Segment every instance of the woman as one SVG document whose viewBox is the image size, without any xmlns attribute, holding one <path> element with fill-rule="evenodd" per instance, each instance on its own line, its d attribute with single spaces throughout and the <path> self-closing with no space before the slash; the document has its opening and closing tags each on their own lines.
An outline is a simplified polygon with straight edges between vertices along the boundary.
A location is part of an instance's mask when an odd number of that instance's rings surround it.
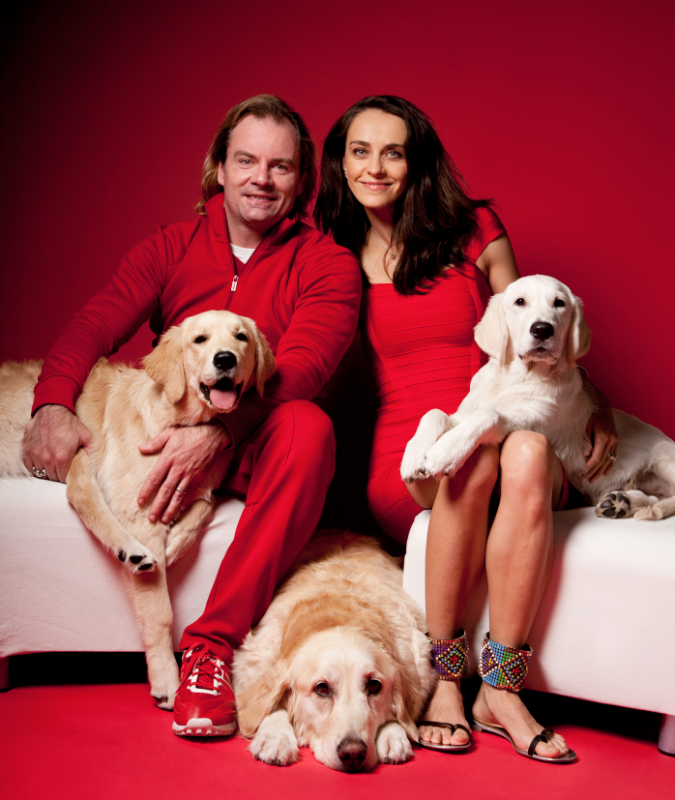
<svg viewBox="0 0 675 800">
<path fill-rule="evenodd" d="M 567 502 L 567 483 L 560 463 L 543 435 L 525 431 L 512 433 L 499 448 L 481 447 L 452 479 L 429 479 L 406 486 L 398 475 L 402 454 L 423 413 L 436 406 L 451 414 L 468 391 L 470 378 L 485 361 L 472 336 L 489 298 L 519 277 L 509 238 L 487 201 L 470 200 L 430 121 L 413 104 L 393 96 L 368 97 L 351 107 L 332 128 L 324 144 L 321 185 L 315 211 L 316 225 L 358 256 L 366 279 L 362 320 L 365 346 L 374 366 L 380 396 L 368 488 L 369 505 L 381 528 L 403 543 L 415 516 L 424 508 L 431 508 L 426 561 L 427 619 L 439 681 L 427 712 L 430 722 L 420 724 L 420 744 L 435 749 L 460 752 L 472 746 L 458 681 L 466 671 L 467 642 L 461 624 L 483 566 L 487 572 L 490 602 L 490 631 L 482 649 L 479 670 L 484 680 L 472 710 L 476 727 L 508 738 L 517 751 L 539 760 L 566 762 L 576 758 L 561 736 L 543 732 L 518 697 L 532 652 L 526 642 L 549 575 L 553 553 L 552 510 Z M 594 449 L 587 462 L 589 478 L 610 470 L 616 439 L 606 398 L 600 397 L 602 409 L 593 424 Z M 499 507 L 488 534 L 489 502 L 495 487 L 500 495 Z"/>
</svg>

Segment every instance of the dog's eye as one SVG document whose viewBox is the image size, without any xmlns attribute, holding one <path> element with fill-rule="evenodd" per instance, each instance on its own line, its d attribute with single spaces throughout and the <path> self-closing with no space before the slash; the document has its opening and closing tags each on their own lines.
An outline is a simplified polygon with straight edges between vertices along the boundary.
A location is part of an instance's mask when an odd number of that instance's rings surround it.
<svg viewBox="0 0 675 800">
<path fill-rule="evenodd" d="M 379 680 L 375 679 L 370 679 L 366 685 L 366 690 L 367 694 L 372 695 L 378 695 L 382 688 L 382 684 Z"/>
<path fill-rule="evenodd" d="M 329 687 L 326 682 L 320 682 L 315 685 L 314 690 L 319 696 L 324 697 L 329 697 L 331 692 Z"/>
<path fill-rule="evenodd" d="M 206 341 L 206 337 L 202 335 L 199 335 L 201 336 L 197 336 L 194 340 L 194 343 L 198 344 L 202 343 Z"/>
<path fill-rule="evenodd" d="M 238 332 L 236 336 L 236 339 L 240 341 L 248 342 L 248 338 L 246 334 L 242 332 Z"/>
<path fill-rule="evenodd" d="M 515 301 L 514 305 L 520 306 L 524 306 L 525 305 L 525 301 L 523 297 L 519 298 Z"/>
<path fill-rule="evenodd" d="M 566 305 L 565 301 L 557 297 L 553 304 L 555 308 L 564 308 Z"/>
</svg>

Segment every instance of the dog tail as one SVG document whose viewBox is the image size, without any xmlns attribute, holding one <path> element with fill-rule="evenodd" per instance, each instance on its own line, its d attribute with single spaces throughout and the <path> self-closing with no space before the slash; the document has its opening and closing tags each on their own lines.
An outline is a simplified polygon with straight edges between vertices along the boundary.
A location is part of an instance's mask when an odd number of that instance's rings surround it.
<svg viewBox="0 0 675 800">
<path fill-rule="evenodd" d="M 23 363 L 5 362 L 0 368 L 0 478 L 30 475 L 23 464 L 23 438 L 25 429 L 30 419 L 34 395 L 34 388 L 40 373 L 42 361 L 28 361 Z"/>
</svg>

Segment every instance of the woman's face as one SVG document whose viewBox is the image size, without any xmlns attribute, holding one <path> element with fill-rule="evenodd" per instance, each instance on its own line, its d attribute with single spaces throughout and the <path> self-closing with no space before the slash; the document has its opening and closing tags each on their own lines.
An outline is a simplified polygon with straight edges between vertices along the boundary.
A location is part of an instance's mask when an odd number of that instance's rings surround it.
<svg viewBox="0 0 675 800">
<path fill-rule="evenodd" d="M 401 118 L 376 109 L 367 109 L 354 118 L 347 132 L 343 166 L 349 187 L 357 200 L 366 208 L 374 211 L 392 208 L 395 202 L 404 192 L 407 184 L 408 167 L 406 157 L 406 146 L 407 132 L 405 123 Z"/>
</svg>

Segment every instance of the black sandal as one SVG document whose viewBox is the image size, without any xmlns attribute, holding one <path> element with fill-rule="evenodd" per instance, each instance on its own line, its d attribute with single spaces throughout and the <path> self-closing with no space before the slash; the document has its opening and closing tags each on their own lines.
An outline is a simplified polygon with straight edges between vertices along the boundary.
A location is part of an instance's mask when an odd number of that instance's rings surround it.
<svg viewBox="0 0 675 800">
<path fill-rule="evenodd" d="M 432 655 L 435 668 L 440 680 L 451 681 L 458 681 L 466 674 L 468 661 L 468 640 L 466 634 L 463 630 L 459 637 L 452 639 L 436 639 L 429 637 L 432 644 Z M 430 726 L 449 729 L 453 735 L 457 729 L 462 730 L 468 734 L 469 738 L 468 742 L 457 745 L 427 742 L 418 737 L 418 744 L 427 749 L 448 752 L 465 752 L 473 746 L 473 740 L 470 729 L 463 724 L 457 724 L 427 720 L 422 720 L 417 723 L 418 729 L 422 726 Z"/>
</svg>

